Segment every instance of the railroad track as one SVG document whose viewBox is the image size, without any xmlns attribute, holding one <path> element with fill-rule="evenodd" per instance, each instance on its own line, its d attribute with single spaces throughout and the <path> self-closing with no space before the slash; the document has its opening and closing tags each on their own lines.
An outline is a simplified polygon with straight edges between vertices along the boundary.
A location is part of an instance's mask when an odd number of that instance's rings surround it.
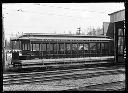
<svg viewBox="0 0 128 93">
<path fill-rule="evenodd" d="M 87 85 L 86 89 L 91 90 L 96 90 L 99 91 L 97 90 L 104 91 L 115 91 L 116 89 L 116 91 L 120 90 L 124 90 L 125 88 L 125 81 L 117 81 L 119 82 L 114 82 L 101 84 L 88 86 Z M 120 85 L 122 87 L 116 87 Z"/>
<path fill-rule="evenodd" d="M 49 81 L 59 80 L 68 79 L 80 79 L 78 78 L 82 79 L 82 78 L 84 79 L 88 78 L 97 77 L 103 75 L 107 75 L 125 73 L 125 70 L 121 68 L 116 69 L 110 68 L 101 67 L 97 68 L 90 68 L 78 69 L 62 70 L 52 71 L 40 72 L 24 73 L 7 74 L 4 74 L 3 77 L 3 85 L 8 85 L 19 84 L 34 83 L 39 83 L 39 82 L 41 83 Z"/>
<path fill-rule="evenodd" d="M 74 72 L 74 71 L 85 71 L 85 70 L 88 70 L 89 71 L 91 70 L 91 71 L 95 71 L 95 70 L 112 70 L 112 69 L 117 69 L 120 68 L 121 69 L 120 67 L 116 67 L 115 65 L 114 67 L 110 67 L 109 69 L 108 67 L 96 67 L 95 68 L 93 67 L 93 68 L 82 68 L 80 69 L 80 68 L 78 68 L 77 69 L 75 68 L 75 69 L 67 69 L 67 70 L 64 70 L 63 69 L 61 70 L 59 69 L 59 70 L 57 69 L 57 70 L 51 71 L 51 70 L 50 71 L 44 71 L 44 72 L 41 72 L 41 71 L 26 72 L 26 73 L 10 73 L 10 74 L 3 74 L 3 78 L 13 77 L 13 76 L 15 77 L 15 76 L 24 76 L 24 75 L 41 74 L 42 75 L 42 74 L 47 74 L 47 75 L 50 74 L 51 75 L 51 74 L 61 74 L 62 73 L 63 74 L 64 73 Z M 123 68 L 122 69 L 123 69 Z"/>
<path fill-rule="evenodd" d="M 124 91 L 125 89 L 125 81 L 118 81 L 116 82 L 105 83 L 101 84 L 91 85 L 83 87 L 76 88 L 67 90 L 65 91 Z"/>
<path fill-rule="evenodd" d="M 5 73 L 24 73 L 37 72 L 51 71 L 60 70 L 64 70 L 77 69 L 90 68 L 104 67 L 115 68 L 121 67 L 121 66 L 116 66 L 112 64 L 105 64 L 107 65 L 103 64 L 101 65 L 97 64 L 100 66 L 94 65 L 90 64 L 92 65 L 87 64 L 89 65 L 84 66 L 86 65 L 81 65 L 73 66 L 69 67 L 71 66 L 68 67 L 68 66 L 63 67 L 65 66 L 59 67 L 47 67 L 43 68 L 45 67 L 41 67 L 27 68 L 21 68 L 17 69 L 13 68 L 11 68 Z M 123 67 L 125 66 L 122 66 L 122 68 Z"/>
</svg>

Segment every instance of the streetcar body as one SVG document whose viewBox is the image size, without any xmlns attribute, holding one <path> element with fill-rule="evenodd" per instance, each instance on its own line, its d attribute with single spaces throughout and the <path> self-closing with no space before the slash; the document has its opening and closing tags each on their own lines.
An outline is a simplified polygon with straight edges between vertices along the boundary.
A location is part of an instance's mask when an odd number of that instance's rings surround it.
<svg viewBox="0 0 128 93">
<path fill-rule="evenodd" d="M 114 40 L 107 36 L 94 36 L 76 35 L 72 35 L 54 34 L 45 34 L 31 33 L 27 33 L 17 38 L 10 40 L 13 42 L 19 42 L 19 50 L 21 51 L 20 56 L 18 51 L 16 51 L 12 52 L 12 60 L 11 64 L 15 67 L 19 67 L 36 66 L 40 66 L 42 67 L 47 65 L 48 67 L 48 64 L 53 64 L 56 66 L 61 66 L 59 65 L 55 65 L 55 64 L 59 64 L 64 65 L 65 63 L 68 64 L 77 64 L 78 62 L 82 62 L 80 63 L 84 64 L 88 62 L 98 61 L 96 62 L 105 61 L 114 60 L 113 41 Z M 14 48 L 14 46 L 12 46 L 12 51 Z"/>
</svg>

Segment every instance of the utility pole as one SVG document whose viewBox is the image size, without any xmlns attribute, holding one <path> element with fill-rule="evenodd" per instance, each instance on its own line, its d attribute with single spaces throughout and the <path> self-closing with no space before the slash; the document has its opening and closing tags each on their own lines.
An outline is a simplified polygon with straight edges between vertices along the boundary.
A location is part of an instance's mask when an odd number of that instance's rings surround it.
<svg viewBox="0 0 128 93">
<path fill-rule="evenodd" d="M 3 70 L 3 74 L 5 71 L 5 37 L 4 28 L 3 21 L 4 17 L 2 15 L 2 62 Z"/>
<path fill-rule="evenodd" d="M 81 28 L 80 27 L 76 29 L 78 29 L 78 35 L 82 34 L 81 33 Z"/>
</svg>

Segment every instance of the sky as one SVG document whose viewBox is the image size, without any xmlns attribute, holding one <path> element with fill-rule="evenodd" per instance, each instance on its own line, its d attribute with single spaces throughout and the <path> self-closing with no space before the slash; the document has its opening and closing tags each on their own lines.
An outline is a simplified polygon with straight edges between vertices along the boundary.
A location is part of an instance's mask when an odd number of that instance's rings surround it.
<svg viewBox="0 0 128 93">
<path fill-rule="evenodd" d="M 5 37 L 7 40 L 11 37 L 15 36 L 16 34 L 27 33 L 51 33 L 66 34 L 70 32 L 73 34 L 75 34 L 77 30 L 77 28 L 81 27 L 82 32 L 83 32 L 86 34 L 88 32 L 88 28 L 93 27 L 91 28 L 95 28 L 99 27 L 102 28 L 103 24 L 103 22 L 110 22 L 110 17 L 108 14 L 124 9 L 125 9 L 124 4 L 125 3 L 116 3 L 112 2 L 114 3 L 3 3 L 2 6 L 3 26 L 3 28 L 5 32 Z"/>
</svg>

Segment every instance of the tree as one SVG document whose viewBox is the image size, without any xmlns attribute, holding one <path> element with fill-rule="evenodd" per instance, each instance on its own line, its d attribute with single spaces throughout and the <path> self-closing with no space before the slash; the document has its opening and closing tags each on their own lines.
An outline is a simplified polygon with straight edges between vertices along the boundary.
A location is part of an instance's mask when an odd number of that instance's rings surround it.
<svg viewBox="0 0 128 93">
<path fill-rule="evenodd" d="M 70 32 L 69 30 L 69 34 L 72 34 L 71 30 Z"/>
<path fill-rule="evenodd" d="M 87 35 L 103 35 L 103 28 L 98 28 L 100 27 L 94 28 L 95 27 L 90 27 L 89 26 Z"/>
<path fill-rule="evenodd" d="M 93 28 L 89 29 L 89 32 L 86 34 L 89 35 L 96 35 L 96 30 Z"/>
</svg>

